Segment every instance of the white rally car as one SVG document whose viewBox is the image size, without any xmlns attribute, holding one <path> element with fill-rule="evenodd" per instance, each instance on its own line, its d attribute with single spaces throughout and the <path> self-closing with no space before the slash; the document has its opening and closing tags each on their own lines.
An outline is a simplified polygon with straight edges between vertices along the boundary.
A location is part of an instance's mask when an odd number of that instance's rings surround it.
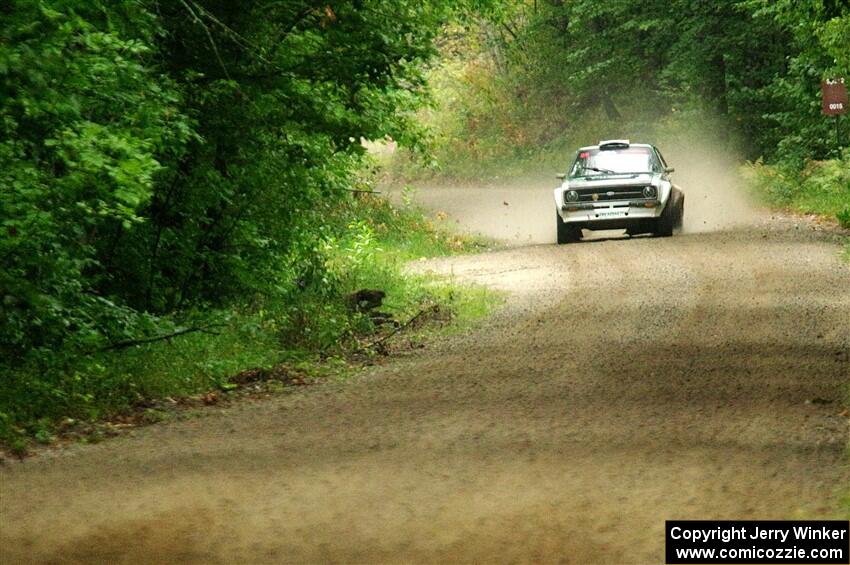
<svg viewBox="0 0 850 565">
<path fill-rule="evenodd" d="M 668 166 L 658 149 L 649 144 L 633 144 L 626 140 L 608 140 L 593 146 L 583 147 L 578 150 L 568 173 L 557 176 L 564 183 L 553 191 L 556 207 L 557 238 L 558 244 L 578 241 L 582 236 L 582 229 L 600 230 L 623 229 L 629 234 L 651 233 L 660 236 L 671 236 L 682 224 L 684 209 L 684 193 L 670 181 L 670 174 L 675 170 Z"/>
</svg>

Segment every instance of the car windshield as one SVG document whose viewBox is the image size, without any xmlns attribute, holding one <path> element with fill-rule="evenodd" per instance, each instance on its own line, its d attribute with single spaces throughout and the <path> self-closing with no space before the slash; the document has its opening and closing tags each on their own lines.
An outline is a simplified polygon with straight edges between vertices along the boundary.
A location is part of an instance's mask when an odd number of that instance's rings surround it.
<svg viewBox="0 0 850 565">
<path fill-rule="evenodd" d="M 597 148 L 578 151 L 578 155 L 570 172 L 570 177 L 577 177 L 629 173 L 645 173 L 657 170 L 656 160 L 650 147 L 636 147 L 632 146 L 616 149 L 601 150 Z"/>
</svg>

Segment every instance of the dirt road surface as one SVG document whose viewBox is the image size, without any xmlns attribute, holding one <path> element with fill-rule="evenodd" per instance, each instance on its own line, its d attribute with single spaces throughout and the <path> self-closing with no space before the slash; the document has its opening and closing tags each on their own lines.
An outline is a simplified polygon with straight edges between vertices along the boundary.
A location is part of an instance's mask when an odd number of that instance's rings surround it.
<svg viewBox="0 0 850 565">
<path fill-rule="evenodd" d="M 845 516 L 841 501 L 850 484 L 846 452 L 848 422 L 844 408 L 850 376 L 850 269 L 839 261 L 834 236 L 804 224 L 758 216 L 746 225 L 700 220 L 699 195 L 689 195 L 690 232 L 674 238 L 606 238 L 562 247 L 544 243 L 554 238 L 549 186 L 524 189 L 422 191 L 422 200 L 477 229 L 499 235 L 493 213 L 520 235 L 507 238 L 522 245 L 476 256 L 424 261 L 415 266 L 507 291 L 507 305 L 474 332 L 445 339 L 366 371 L 351 382 L 307 387 L 269 401 L 244 403 L 190 420 L 153 426 L 95 446 L 77 446 L 0 467 L 0 562 L 108 563 L 419 562 L 663 562 L 664 519 L 768 519 Z M 492 213 L 475 221 L 482 197 L 492 199 Z"/>
</svg>

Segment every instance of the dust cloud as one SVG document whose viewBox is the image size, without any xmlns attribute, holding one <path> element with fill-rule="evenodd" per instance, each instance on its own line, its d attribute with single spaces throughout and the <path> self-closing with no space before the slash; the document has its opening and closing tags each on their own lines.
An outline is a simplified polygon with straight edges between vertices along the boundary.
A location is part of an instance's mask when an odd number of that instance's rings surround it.
<svg viewBox="0 0 850 565">
<path fill-rule="evenodd" d="M 668 146 L 658 145 L 669 165 L 677 169 L 672 176 L 674 183 L 682 189 L 686 196 L 683 233 L 693 233 L 723 231 L 752 222 L 755 216 L 759 215 L 758 207 L 751 200 L 745 186 L 745 182 L 740 173 L 740 159 L 730 152 L 696 142 Z"/>
<path fill-rule="evenodd" d="M 552 190 L 561 184 L 554 175 L 565 170 L 571 155 L 564 154 L 563 164 L 522 177 L 496 179 L 478 182 L 454 183 L 447 181 L 433 181 L 414 183 L 413 202 L 434 212 L 463 231 L 478 233 L 514 245 L 551 243 L 555 241 L 555 207 Z M 758 210 L 748 197 L 739 169 L 740 159 L 721 145 L 691 140 L 665 143 L 659 140 L 658 145 L 670 166 L 675 168 L 672 181 L 682 189 L 686 196 L 683 233 L 693 233 L 728 230 L 752 222 Z M 584 233 L 593 238 L 626 237 L 621 230 Z M 395 202 L 401 202 L 402 189 L 398 187 L 383 187 Z"/>
<path fill-rule="evenodd" d="M 509 179 L 498 179 L 476 183 L 454 184 L 447 182 L 431 182 L 414 185 L 413 202 L 446 218 L 443 222 L 452 224 L 462 231 L 476 233 L 516 245 L 551 243 L 555 241 L 555 208 L 552 191 L 559 183 L 554 176 L 557 171 L 553 170 L 551 174 Z M 390 198 L 396 202 L 400 202 L 400 188 L 389 188 Z"/>
</svg>

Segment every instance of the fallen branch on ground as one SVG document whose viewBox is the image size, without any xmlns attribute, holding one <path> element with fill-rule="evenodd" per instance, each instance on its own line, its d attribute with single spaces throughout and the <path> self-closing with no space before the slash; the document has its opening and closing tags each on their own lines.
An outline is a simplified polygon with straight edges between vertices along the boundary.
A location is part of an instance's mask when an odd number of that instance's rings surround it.
<svg viewBox="0 0 850 565">
<path fill-rule="evenodd" d="M 425 314 L 434 313 L 438 312 L 440 308 L 439 304 L 434 304 L 420 311 L 406 322 L 396 327 L 386 335 L 377 340 L 373 341 L 358 349 L 358 351 L 363 352 L 369 349 L 376 348 L 381 350 L 386 342 L 395 335 L 411 325 Z"/>
<path fill-rule="evenodd" d="M 381 192 L 379 191 L 370 190 L 354 189 L 345 188 L 346 191 L 356 193 L 377 194 L 381 194 Z"/>
<path fill-rule="evenodd" d="M 219 332 L 210 331 L 210 328 L 221 327 L 225 324 L 212 324 L 207 326 L 183 328 L 174 332 L 167 334 L 146 338 L 127 340 L 116 342 L 103 347 L 97 351 L 117 350 L 139 345 L 147 344 L 170 339 L 176 337 L 187 334 L 197 332 L 205 333 L 213 335 L 219 335 Z"/>
</svg>

